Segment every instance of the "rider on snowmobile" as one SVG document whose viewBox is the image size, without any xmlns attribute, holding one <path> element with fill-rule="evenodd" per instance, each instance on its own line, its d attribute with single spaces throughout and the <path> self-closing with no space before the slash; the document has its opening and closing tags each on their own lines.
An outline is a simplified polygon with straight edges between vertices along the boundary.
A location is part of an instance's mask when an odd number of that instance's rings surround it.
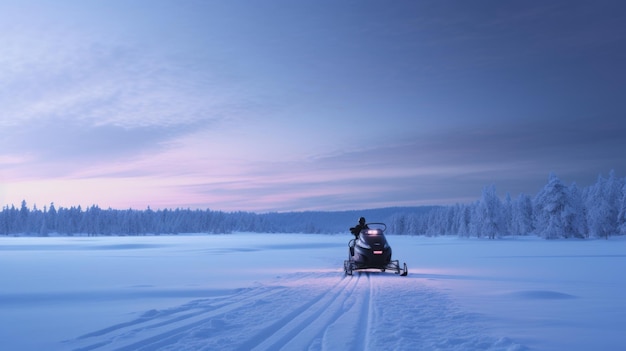
<svg viewBox="0 0 626 351">
<path fill-rule="evenodd" d="M 364 229 L 369 229 L 369 228 L 366 223 L 366 219 L 364 217 L 360 217 L 359 219 L 359 223 L 353 227 L 350 228 L 350 232 L 355 236 L 355 239 L 358 239 L 359 237 L 360 232 Z"/>
</svg>

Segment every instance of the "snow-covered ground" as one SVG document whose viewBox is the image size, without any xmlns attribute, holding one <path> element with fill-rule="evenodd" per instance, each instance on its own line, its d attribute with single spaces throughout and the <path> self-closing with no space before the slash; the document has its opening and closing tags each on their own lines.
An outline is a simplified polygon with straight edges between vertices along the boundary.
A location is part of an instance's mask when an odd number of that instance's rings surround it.
<svg viewBox="0 0 626 351">
<path fill-rule="evenodd" d="M 495 240 L 388 236 L 396 258 L 408 264 L 409 275 L 402 278 L 391 273 L 365 272 L 347 278 L 342 271 L 349 235 L 261 234 L 183 236 L 0 238 L 0 342 L 3 350 L 443 350 L 621 350 L 626 344 L 626 277 L 626 239 L 549 241 L 524 237 Z"/>
</svg>

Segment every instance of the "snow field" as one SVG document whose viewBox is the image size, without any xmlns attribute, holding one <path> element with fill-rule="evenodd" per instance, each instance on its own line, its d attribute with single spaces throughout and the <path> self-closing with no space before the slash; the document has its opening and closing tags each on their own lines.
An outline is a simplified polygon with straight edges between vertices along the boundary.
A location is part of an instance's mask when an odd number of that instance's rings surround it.
<svg viewBox="0 0 626 351">
<path fill-rule="evenodd" d="M 146 237 L 102 237 L 0 238 L 0 343 L 11 350 L 448 350 L 619 350 L 626 340 L 621 326 L 626 310 L 623 294 L 626 282 L 618 273 L 626 268 L 626 248 L 624 240 L 566 240 L 550 241 L 529 237 L 494 240 L 389 236 L 395 258 L 409 265 L 409 277 L 374 271 L 356 273 L 351 277 L 343 275 L 342 264 L 347 254 L 348 235 L 266 234 L 234 234 Z"/>
<path fill-rule="evenodd" d="M 441 349 L 452 350 L 515 350 L 515 344 L 488 336 L 481 332 L 479 317 L 462 311 L 445 295 L 420 283 L 419 278 L 409 279 L 378 272 L 364 272 L 351 277 L 338 276 L 337 272 L 296 274 L 276 281 L 270 285 L 244 289 L 219 297 L 197 300 L 172 309 L 148 311 L 135 319 L 86 334 L 65 343 L 72 350 L 214 350 L 218 349 L 241 350 L 376 350 L 382 349 L 413 350 Z"/>
</svg>

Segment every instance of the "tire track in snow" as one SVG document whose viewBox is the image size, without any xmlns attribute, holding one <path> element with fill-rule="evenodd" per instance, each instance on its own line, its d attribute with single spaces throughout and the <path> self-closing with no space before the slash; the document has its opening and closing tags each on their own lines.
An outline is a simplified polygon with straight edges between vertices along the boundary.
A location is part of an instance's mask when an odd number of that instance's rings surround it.
<svg viewBox="0 0 626 351">
<path fill-rule="evenodd" d="M 359 279 L 350 279 L 344 277 L 336 284 L 302 305 L 260 332 L 238 348 L 238 350 L 297 350 L 308 349 L 311 344 L 322 335 L 329 321 L 333 320 L 338 315 L 345 300 L 356 288 Z"/>
<path fill-rule="evenodd" d="M 365 317 L 367 322 L 364 327 L 359 329 L 362 333 L 359 338 L 364 343 L 360 349 L 365 351 L 370 343 L 371 328 L 374 324 L 373 317 L 373 310 L 372 306 L 373 302 L 373 284 L 369 272 L 366 272 L 367 282 L 367 295 L 362 308 L 362 315 L 364 319 Z"/>
<path fill-rule="evenodd" d="M 162 313 L 148 314 L 146 323 L 138 319 L 88 334 L 76 342 L 90 341 L 82 350 L 307 350 L 311 351 L 332 350 L 448 350 L 452 351 L 476 349 L 493 350 L 524 350 L 525 348 L 506 338 L 496 338 L 481 326 L 481 316 L 463 310 L 443 291 L 429 285 L 417 274 L 402 278 L 392 274 L 376 272 L 360 272 L 349 278 L 338 272 L 317 273 L 306 276 L 301 273 L 279 278 L 277 282 L 249 289 L 243 292 L 213 299 L 197 300 Z"/>
<path fill-rule="evenodd" d="M 368 336 L 372 319 L 372 293 L 373 285 L 369 272 L 360 272 L 352 276 L 342 278 L 341 283 L 329 289 L 315 299 L 308 302 L 306 308 L 298 309 L 258 335 L 252 338 L 237 350 L 325 350 L 348 349 L 337 346 L 337 338 L 331 334 L 339 325 L 341 329 L 350 331 L 341 338 L 348 341 L 349 349 L 364 350 L 368 342 Z M 254 342 L 258 339 L 263 341 L 252 347 Z"/>
<path fill-rule="evenodd" d="M 315 344 L 310 346 L 310 350 L 347 350 L 351 349 L 358 350 L 364 350 L 368 342 L 368 335 L 371 323 L 371 290 L 372 282 L 369 272 L 357 272 L 354 276 L 350 277 L 356 284 L 351 294 L 342 301 L 342 308 L 336 312 L 332 319 L 324 328 L 319 345 Z"/>
<path fill-rule="evenodd" d="M 288 287 L 270 287 L 247 288 L 238 293 L 212 298 L 192 301 L 182 306 L 161 311 L 152 310 L 145 313 L 138 318 L 125 323 L 121 323 L 80 336 L 73 340 L 63 342 L 71 346 L 74 351 L 83 351 L 107 349 L 124 350 L 133 350 L 150 345 L 157 342 L 171 339 L 177 332 L 182 333 L 195 325 L 201 324 L 211 320 L 215 317 L 262 299 L 278 295 Z M 289 281 L 293 283 L 309 277 L 310 273 Z"/>
<path fill-rule="evenodd" d="M 176 311 L 172 312 L 157 313 L 153 316 L 142 318 L 105 329 L 100 332 L 91 333 L 97 336 L 101 334 L 107 334 L 105 338 L 89 345 L 74 348 L 75 351 L 97 350 L 108 345 L 117 350 L 138 350 L 171 337 L 187 330 L 191 327 L 209 321 L 214 317 L 240 307 L 250 301 L 254 301 L 260 298 L 280 294 L 282 289 L 272 289 L 261 293 L 257 291 L 251 292 L 227 303 L 221 303 L 214 307 L 193 308 L 183 307 Z M 144 337 L 144 339 L 138 341 L 135 336 Z M 112 329 L 117 332 L 110 335 Z M 165 314 L 166 319 L 162 320 Z M 145 338 L 146 334 L 150 337 Z"/>
</svg>

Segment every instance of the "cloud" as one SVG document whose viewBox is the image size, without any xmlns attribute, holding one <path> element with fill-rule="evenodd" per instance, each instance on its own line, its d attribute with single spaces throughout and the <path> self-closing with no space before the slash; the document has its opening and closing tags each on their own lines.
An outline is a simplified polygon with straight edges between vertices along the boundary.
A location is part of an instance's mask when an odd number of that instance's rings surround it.
<svg viewBox="0 0 626 351">
<path fill-rule="evenodd" d="M 0 142 L 0 154 L 4 154 L 3 158 L 13 162 L 4 164 L 9 168 L 21 169 L 23 176 L 28 174 L 49 177 L 57 177 L 96 167 L 106 169 L 112 165 L 134 162 L 147 155 L 156 155 L 167 150 L 175 139 L 207 127 L 207 123 L 182 124 L 170 126 L 153 126 L 128 128 L 114 125 L 94 125 L 79 121 L 56 120 L 37 123 L 26 126 L 3 128 L 3 136 Z"/>
<path fill-rule="evenodd" d="M 185 169 L 189 176 L 178 188 L 179 199 L 186 199 L 189 206 L 231 210 L 278 211 L 320 209 L 368 208 L 383 206 L 448 204 L 474 201 L 486 185 L 495 184 L 500 192 L 535 194 L 544 184 L 548 174 L 554 170 L 565 182 L 575 181 L 583 184 L 593 182 L 598 174 L 614 169 L 619 174 L 626 174 L 626 169 L 620 169 L 626 162 L 622 151 L 626 145 L 623 137 L 626 128 L 620 120 L 608 118 L 589 119 L 563 123 L 555 120 L 515 121 L 504 123 L 478 123 L 415 134 L 412 138 L 375 138 L 371 141 L 353 145 L 351 149 L 329 153 L 321 149 L 315 156 L 301 154 L 299 159 L 262 158 L 258 160 L 229 158 L 227 152 L 221 162 L 200 157 L 193 166 L 183 166 L 184 154 L 171 160 L 177 169 Z"/>
<path fill-rule="evenodd" d="M 229 73 L 229 66 L 213 65 L 220 60 L 191 54 L 179 55 L 149 43 L 134 31 L 124 32 L 130 23 L 122 23 L 105 31 L 88 21 L 95 13 L 70 6 L 66 9 L 90 15 L 83 19 L 68 18 L 66 12 L 40 5 L 32 5 L 32 26 L 7 17 L 7 13 L 2 14 L 0 46 L 4 48 L 0 60 L 0 159 L 5 175 L 18 173 L 54 177 L 99 165 L 110 171 L 111 163 L 134 162 L 141 156 L 159 154 L 187 135 L 212 128 L 219 129 L 227 120 L 235 119 L 254 102 L 233 92 L 235 80 Z M 9 9 L 19 16 L 19 5 Z"/>
<path fill-rule="evenodd" d="M 194 43 L 192 48 L 151 37 L 153 32 L 168 33 L 159 21 L 161 15 L 140 21 L 125 10 L 139 11 L 135 6 L 118 3 L 109 5 L 69 3 L 51 6 L 40 4 L 22 7 L 18 5 L 7 6 L 0 15 L 0 47 L 4 48 L 0 60 L 0 126 L 22 125 L 50 120 L 79 120 L 100 125 L 114 125 L 126 127 L 164 126 L 195 123 L 199 120 L 225 118 L 234 110 L 244 108 L 248 102 L 237 89 L 238 78 L 227 58 L 198 46 L 197 33 L 179 33 L 182 27 L 172 28 L 181 41 Z"/>
<path fill-rule="evenodd" d="M 473 128 L 450 128 L 411 139 L 375 144 L 341 153 L 322 155 L 297 162 L 268 164 L 260 163 L 249 171 L 255 178 L 216 184 L 208 183 L 194 185 L 193 192 L 204 194 L 207 201 L 213 200 L 218 204 L 236 205 L 242 208 L 282 210 L 326 208 L 339 209 L 350 202 L 355 209 L 397 205 L 442 204 L 475 201 L 484 185 L 496 184 L 500 192 L 535 194 L 545 183 L 548 174 L 554 170 L 563 181 L 590 184 L 600 174 L 615 169 L 618 174 L 626 174 L 626 160 L 622 150 L 626 149 L 626 141 L 623 137 L 626 127 L 620 120 L 605 118 L 572 121 L 568 124 L 555 121 L 521 121 L 509 124 L 478 125 Z"/>
<path fill-rule="evenodd" d="M 212 87 L 211 80 L 206 80 L 207 73 L 181 69 L 178 63 L 147 53 L 141 53 L 138 49 L 123 47 L 91 48 L 76 47 L 71 49 L 75 57 L 64 64 L 42 60 L 27 63 L 25 67 L 4 78 L 0 99 L 3 109 L 0 115 L 0 125 L 16 125 L 44 120 L 57 119 L 85 120 L 104 125 L 113 124 L 128 127 L 152 125 L 167 125 L 173 123 L 187 123 L 206 118 L 214 118 L 232 101 Z M 29 54 L 46 56 L 47 53 Z M 217 111 L 208 116 L 207 111 Z"/>
<path fill-rule="evenodd" d="M 0 6 L 0 161 L 4 179 L 43 178 L 71 186 L 74 181 L 85 189 L 118 185 L 124 190 L 143 187 L 144 200 L 130 194 L 115 195 L 134 203 L 204 206 L 229 209 L 296 209 L 369 207 L 398 204 L 440 203 L 479 197 L 482 187 L 495 182 L 500 190 L 535 192 L 552 170 L 565 180 L 584 181 L 612 168 L 625 175 L 623 110 L 619 94 L 620 71 L 588 58 L 616 43 L 618 15 L 603 21 L 598 10 L 590 22 L 579 28 L 586 12 L 551 4 L 462 6 L 452 10 L 446 4 L 371 4 L 356 10 L 350 5 L 295 7 L 194 3 L 183 5 L 114 2 L 106 5 L 74 2 L 7 9 L 5 1 Z"/>
</svg>

